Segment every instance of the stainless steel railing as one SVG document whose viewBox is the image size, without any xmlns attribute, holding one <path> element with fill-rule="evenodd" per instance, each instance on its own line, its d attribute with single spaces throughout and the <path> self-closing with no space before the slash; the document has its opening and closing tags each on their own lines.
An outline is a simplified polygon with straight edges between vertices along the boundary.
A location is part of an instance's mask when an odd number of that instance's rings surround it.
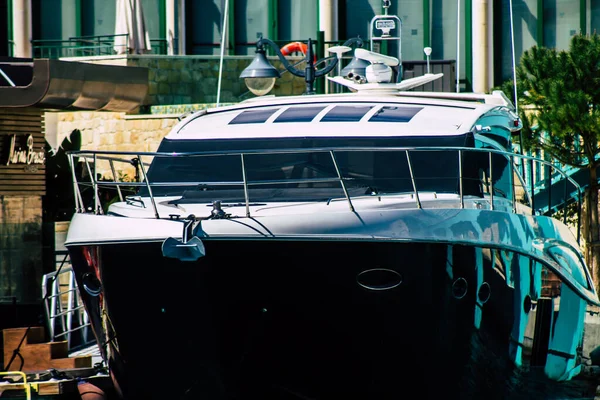
<svg viewBox="0 0 600 400">
<path fill-rule="evenodd" d="M 42 292 L 49 336 L 52 341 L 67 341 L 69 350 L 85 347 L 91 345 L 96 342 L 91 329 L 89 318 L 78 292 L 74 273 L 71 267 L 67 251 L 56 251 L 58 267 L 56 271 L 44 275 L 42 279 Z"/>
<path fill-rule="evenodd" d="M 352 178 L 344 175 L 338 159 L 341 154 L 397 152 L 398 156 L 406 159 L 407 169 L 397 172 L 411 181 L 415 208 L 423 207 L 420 195 L 419 178 L 415 174 L 414 156 L 421 152 L 453 152 L 457 154 L 458 186 L 458 196 L 461 208 L 465 207 L 465 181 L 474 177 L 467 178 L 464 172 L 473 167 L 464 163 L 465 155 L 478 153 L 480 158 L 487 158 L 485 172 L 480 181 L 493 211 L 496 203 L 495 198 L 500 196 L 512 202 L 513 212 L 523 212 L 517 210 L 517 202 L 527 205 L 531 213 L 539 213 L 534 204 L 541 194 L 540 190 L 545 190 L 549 198 L 558 194 L 552 192 L 552 177 L 559 176 L 564 182 L 564 190 L 558 195 L 562 200 L 562 207 L 565 211 L 572 200 L 577 202 L 577 215 L 580 216 L 582 192 L 581 187 L 563 171 L 551 162 L 530 156 L 494 149 L 455 147 L 420 147 L 416 148 L 400 147 L 329 147 L 325 148 L 309 148 L 212 152 L 167 153 L 147 152 L 77 151 L 68 154 L 72 169 L 74 190 L 76 201 L 76 212 L 90 212 L 102 214 L 100 190 L 110 188 L 116 190 L 120 201 L 123 201 L 123 187 L 136 190 L 144 187 L 149 196 L 156 218 L 161 218 L 153 193 L 153 188 L 168 186 L 176 187 L 205 185 L 216 186 L 238 186 L 243 188 L 247 216 L 250 216 L 250 187 L 269 185 L 317 183 L 338 183 L 343 192 L 350 209 L 354 212 L 354 206 L 347 187 Z M 233 157 L 239 157 L 240 164 L 239 179 L 227 181 L 209 181 L 200 176 L 194 181 L 171 181 L 167 182 L 151 181 L 147 175 L 148 167 L 155 159 L 173 157 L 179 158 L 198 157 Z M 328 154 L 335 173 L 328 177 L 276 180 L 252 180 L 248 179 L 246 158 L 253 155 L 313 154 Z M 494 167 L 499 160 L 509 164 L 510 172 L 508 176 L 509 193 L 503 193 L 495 186 Z M 85 203 L 81 192 L 84 187 L 91 188 L 93 192 L 93 208 Z M 128 175 L 133 170 L 140 181 L 124 181 L 119 177 Z M 529 174 L 521 176 L 519 165 L 529 164 Z M 77 165 L 82 166 L 85 173 L 76 174 Z M 567 212 L 563 212 L 566 223 Z M 431 162 L 436 163 L 435 156 Z"/>
</svg>

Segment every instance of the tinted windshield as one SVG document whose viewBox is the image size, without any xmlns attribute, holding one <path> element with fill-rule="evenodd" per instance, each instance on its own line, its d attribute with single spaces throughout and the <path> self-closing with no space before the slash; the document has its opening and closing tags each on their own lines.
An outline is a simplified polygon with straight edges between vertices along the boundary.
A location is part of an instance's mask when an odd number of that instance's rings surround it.
<svg viewBox="0 0 600 400">
<path fill-rule="evenodd" d="M 245 172 L 253 200 L 268 199 L 285 192 L 288 199 L 319 199 L 343 196 L 336 165 L 351 195 L 414 192 L 406 151 L 334 151 L 335 163 L 330 152 L 310 150 L 316 148 L 339 147 L 371 147 L 375 148 L 425 146 L 471 146 L 472 139 L 470 135 L 449 137 L 379 138 L 316 138 L 225 140 L 164 140 L 158 151 L 170 153 L 213 151 L 235 151 L 307 148 L 304 152 L 285 154 L 247 154 L 242 158 L 239 154 L 223 156 L 159 157 L 154 159 L 148 173 L 150 183 L 189 182 L 190 185 L 174 187 L 158 186 L 153 188 L 153 195 L 180 195 L 186 192 L 186 197 L 198 200 L 208 191 L 221 190 L 220 195 L 231 200 L 243 200 L 243 172 Z M 459 153 L 455 151 L 422 150 L 409 153 L 414 183 L 419 191 L 459 193 Z M 477 170 L 470 175 L 464 166 L 473 164 L 465 154 L 463 160 L 463 178 L 473 178 L 473 188 L 464 187 L 465 194 L 479 194 Z M 289 183 L 284 181 L 291 179 L 309 181 Z M 214 192 L 207 195 L 214 198 Z"/>
</svg>

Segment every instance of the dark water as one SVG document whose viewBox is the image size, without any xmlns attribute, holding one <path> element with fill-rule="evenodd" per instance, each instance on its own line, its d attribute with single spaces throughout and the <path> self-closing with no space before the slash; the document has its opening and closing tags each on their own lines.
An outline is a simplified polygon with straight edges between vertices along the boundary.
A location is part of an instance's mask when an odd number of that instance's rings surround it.
<svg viewBox="0 0 600 400">
<path fill-rule="evenodd" d="M 471 342 L 471 348 L 476 351 L 471 351 L 469 361 L 464 372 L 459 394 L 454 399 L 487 399 L 532 400 L 584 400 L 600 399 L 595 395 L 598 384 L 598 378 L 587 377 L 583 374 L 567 382 L 558 382 L 549 380 L 544 373 L 544 367 L 531 367 L 525 370 L 515 368 L 513 364 L 504 357 L 500 357 L 491 350 L 489 346 L 484 346 L 480 334 L 473 334 Z"/>
</svg>

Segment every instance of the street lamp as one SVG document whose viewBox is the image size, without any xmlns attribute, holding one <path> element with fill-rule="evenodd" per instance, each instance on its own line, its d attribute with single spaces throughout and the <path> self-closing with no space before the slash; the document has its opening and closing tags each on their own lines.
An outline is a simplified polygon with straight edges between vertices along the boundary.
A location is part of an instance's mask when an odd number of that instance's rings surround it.
<svg viewBox="0 0 600 400">
<path fill-rule="evenodd" d="M 321 77 L 327 74 L 338 64 L 339 60 L 336 56 L 331 56 L 315 61 L 312 46 L 312 41 L 309 37 L 306 54 L 306 65 L 303 71 L 295 68 L 295 66 L 291 65 L 282 53 L 278 45 L 269 39 L 265 38 L 260 38 L 256 44 L 256 55 L 250 65 L 244 69 L 239 77 L 244 79 L 249 90 L 256 95 L 259 96 L 266 94 L 273 88 L 276 79 L 280 77 L 280 72 L 269 63 L 266 56 L 265 46 L 268 45 L 273 49 L 287 71 L 295 76 L 304 77 L 306 84 L 306 90 L 305 94 L 315 94 L 314 83 L 316 78 Z M 342 46 L 349 46 L 353 44 L 359 47 L 363 46 L 363 40 L 360 37 L 347 40 Z M 327 65 L 320 69 L 315 68 L 317 64 L 328 61 Z"/>
<path fill-rule="evenodd" d="M 424 50 L 425 56 L 426 54 L 427 64 L 427 74 L 431 73 L 430 72 L 430 56 L 432 52 L 432 48 L 430 47 L 425 47 Z"/>
</svg>

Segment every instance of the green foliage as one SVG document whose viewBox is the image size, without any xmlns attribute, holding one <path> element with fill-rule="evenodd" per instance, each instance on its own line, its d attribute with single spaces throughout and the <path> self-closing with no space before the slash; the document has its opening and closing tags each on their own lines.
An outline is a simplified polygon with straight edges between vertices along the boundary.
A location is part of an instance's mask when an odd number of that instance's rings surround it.
<svg viewBox="0 0 600 400">
<path fill-rule="evenodd" d="M 539 149 L 564 164 L 580 168 L 596 168 L 600 163 L 596 159 L 600 150 L 598 145 L 600 138 L 600 35 L 577 35 L 572 38 L 569 49 L 564 51 L 535 46 L 524 52 L 517 70 L 518 106 L 520 116 L 523 122 L 523 147 L 528 150 Z M 514 99 L 513 84 L 512 81 L 503 83 L 501 90 Z"/>
<path fill-rule="evenodd" d="M 558 210 L 552 214 L 552 217 L 562 221 L 565 221 L 567 226 L 573 227 L 577 227 L 579 218 L 579 204 L 576 202 L 574 202 L 565 207 Z M 564 216 L 566 212 L 566 217 Z"/>
</svg>

